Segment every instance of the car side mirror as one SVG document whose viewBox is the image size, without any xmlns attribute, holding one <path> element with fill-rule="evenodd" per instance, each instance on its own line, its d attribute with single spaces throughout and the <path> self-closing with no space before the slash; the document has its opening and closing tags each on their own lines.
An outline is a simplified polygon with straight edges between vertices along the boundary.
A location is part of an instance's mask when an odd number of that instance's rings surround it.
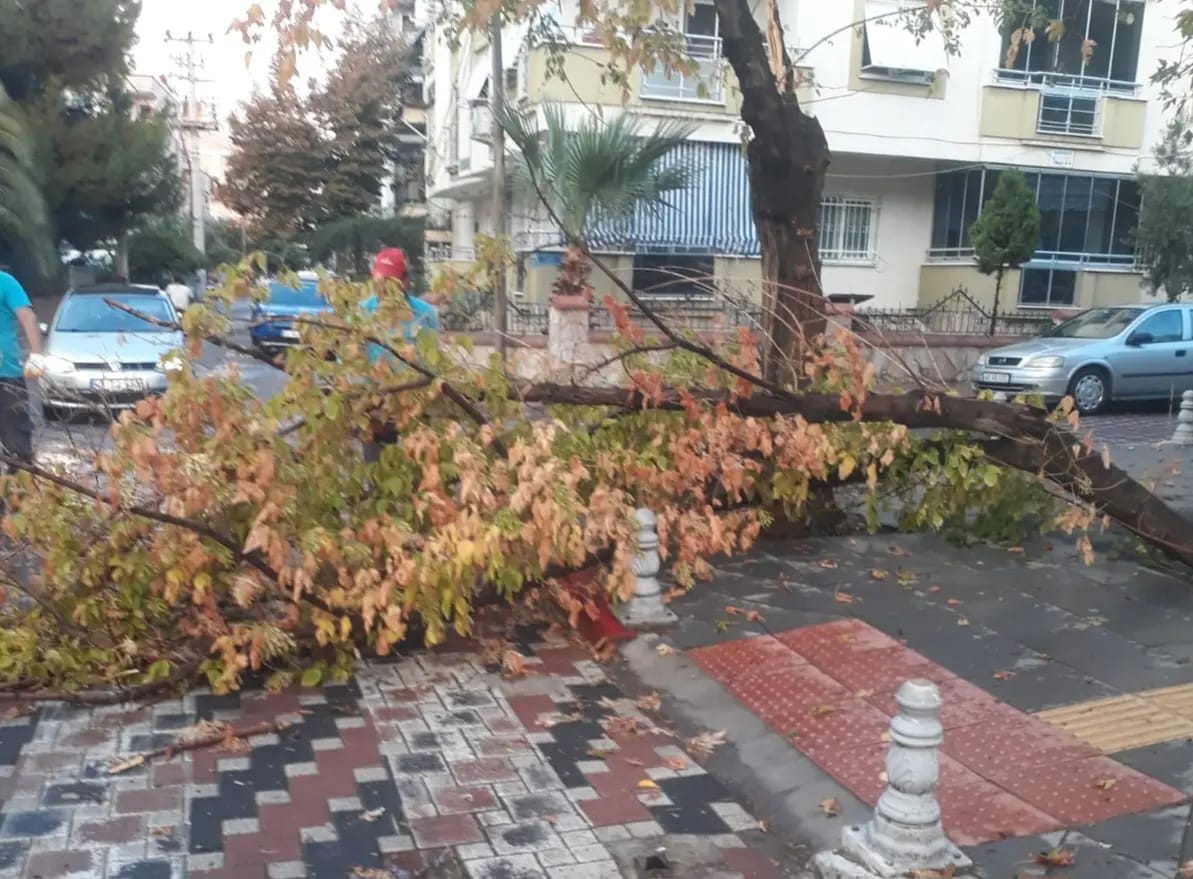
<svg viewBox="0 0 1193 879">
<path fill-rule="evenodd" d="M 1137 347 L 1153 343 L 1154 339 L 1153 334 L 1146 332 L 1135 332 L 1128 337 L 1126 344 L 1132 347 Z"/>
<path fill-rule="evenodd" d="M 49 325 L 45 322 L 39 323 L 39 328 L 42 335 L 48 335 L 49 331 Z"/>
</svg>

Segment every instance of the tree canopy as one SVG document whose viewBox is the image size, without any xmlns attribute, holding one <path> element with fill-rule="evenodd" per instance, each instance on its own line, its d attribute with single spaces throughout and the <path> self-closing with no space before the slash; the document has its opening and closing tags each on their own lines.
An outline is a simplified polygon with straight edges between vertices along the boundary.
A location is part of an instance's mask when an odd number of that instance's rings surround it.
<svg viewBox="0 0 1193 879">
<path fill-rule="evenodd" d="M 1167 129 L 1165 138 L 1156 151 L 1157 172 L 1140 174 L 1140 212 L 1135 234 L 1135 242 L 1146 283 L 1155 294 L 1165 294 L 1171 302 L 1193 292 L 1193 131 L 1175 122 Z"/>
</svg>

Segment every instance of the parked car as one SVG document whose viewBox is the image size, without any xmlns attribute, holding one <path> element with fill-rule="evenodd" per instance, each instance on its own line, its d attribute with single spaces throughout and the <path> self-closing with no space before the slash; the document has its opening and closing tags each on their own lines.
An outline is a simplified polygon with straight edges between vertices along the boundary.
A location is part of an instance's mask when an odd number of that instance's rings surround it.
<svg viewBox="0 0 1193 879">
<path fill-rule="evenodd" d="M 1070 394 L 1081 414 L 1097 413 L 1114 401 L 1179 398 L 1182 392 L 1193 388 L 1193 305 L 1125 305 L 1090 309 L 1050 329 L 1038 338 L 994 350 L 980 357 L 971 372 L 974 388 L 1038 394 L 1050 403 Z"/>
<path fill-rule="evenodd" d="M 174 323 L 178 317 L 168 297 L 155 287 L 121 284 L 86 286 L 68 291 L 46 329 L 44 372 L 38 380 L 45 416 L 52 419 L 73 411 L 105 411 L 129 408 L 145 396 L 165 392 L 168 372 L 182 367 L 179 353 L 185 343 L 182 332 L 158 325 L 111 306 L 107 300 L 117 302 L 158 321 Z"/>
<path fill-rule="evenodd" d="M 252 310 L 252 324 L 250 333 L 253 344 L 264 351 L 272 352 L 299 344 L 301 336 L 300 330 L 296 328 L 294 318 L 311 317 L 332 312 L 332 307 L 319 291 L 317 277 L 309 273 L 301 273 L 296 286 L 280 281 L 269 281 L 268 286 L 268 295 L 265 301 L 254 303 Z"/>
</svg>

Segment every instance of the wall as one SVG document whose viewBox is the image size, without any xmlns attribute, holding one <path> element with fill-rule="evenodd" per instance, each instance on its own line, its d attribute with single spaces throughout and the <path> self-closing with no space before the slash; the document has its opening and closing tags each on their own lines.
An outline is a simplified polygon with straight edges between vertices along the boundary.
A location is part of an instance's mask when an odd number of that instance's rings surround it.
<svg viewBox="0 0 1193 879">
<path fill-rule="evenodd" d="M 973 265 L 956 263 L 924 264 L 921 271 L 919 306 L 928 307 L 942 300 L 959 287 L 965 288 L 969 296 L 988 310 L 992 308 L 994 297 L 994 277 L 982 275 Z M 1118 271 L 1084 271 L 1078 273 L 1074 307 L 1081 308 L 1142 302 L 1146 299 L 1141 277 L 1138 273 Z M 1020 278 L 1020 271 L 1009 271 L 1004 277 L 1000 313 L 1017 309 Z"/>
</svg>

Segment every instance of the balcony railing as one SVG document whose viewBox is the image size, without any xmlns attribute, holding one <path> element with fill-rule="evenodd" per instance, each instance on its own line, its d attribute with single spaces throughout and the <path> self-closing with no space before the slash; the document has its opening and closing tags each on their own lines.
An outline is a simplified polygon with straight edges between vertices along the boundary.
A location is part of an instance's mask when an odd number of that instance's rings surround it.
<svg viewBox="0 0 1193 879">
<path fill-rule="evenodd" d="M 696 63 L 697 69 L 693 75 L 676 71 L 668 72 L 660 67 L 643 74 L 640 93 L 643 99 L 722 103 L 724 98 L 721 38 L 701 35 L 686 35 L 688 57 Z"/>
<path fill-rule="evenodd" d="M 1129 96 L 1139 95 L 1141 86 L 1138 82 L 1121 81 L 1098 77 L 1039 71 L 1028 71 L 1000 68 L 995 71 L 996 81 L 1001 85 L 1018 85 L 1079 92 L 1088 92 Z"/>
</svg>

